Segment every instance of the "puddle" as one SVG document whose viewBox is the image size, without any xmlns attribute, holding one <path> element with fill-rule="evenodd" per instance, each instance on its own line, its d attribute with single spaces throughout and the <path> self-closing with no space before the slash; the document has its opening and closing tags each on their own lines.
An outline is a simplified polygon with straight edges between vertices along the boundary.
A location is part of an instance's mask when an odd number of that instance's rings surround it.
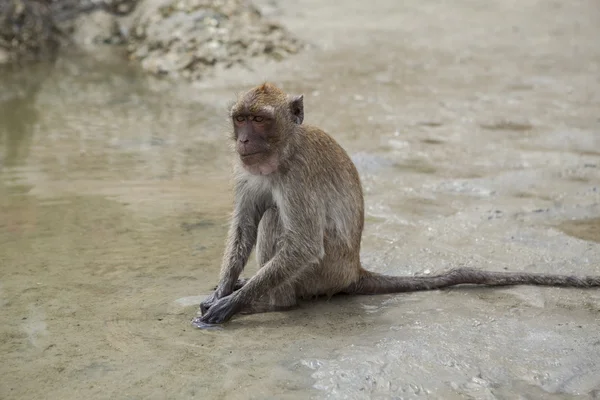
<svg viewBox="0 0 600 400">
<path fill-rule="evenodd" d="M 593 218 L 595 219 L 576 220 L 570 221 L 566 221 L 558 225 L 558 229 L 570 236 L 580 239 L 593 242 L 600 243 L 600 218 Z"/>
</svg>

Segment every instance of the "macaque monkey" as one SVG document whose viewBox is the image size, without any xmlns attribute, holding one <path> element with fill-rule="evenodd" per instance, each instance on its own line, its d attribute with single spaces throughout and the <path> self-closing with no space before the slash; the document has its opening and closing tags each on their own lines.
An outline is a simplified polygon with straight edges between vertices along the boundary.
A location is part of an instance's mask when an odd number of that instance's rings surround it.
<svg viewBox="0 0 600 400">
<path fill-rule="evenodd" d="M 494 286 L 522 284 L 586 288 L 600 285 L 600 277 L 583 277 L 517 272 L 493 272 L 461 267 L 438 275 L 418 277 L 408 276 L 388 276 L 363 269 L 359 257 L 364 220 L 363 194 L 358 173 L 347 153 L 334 139 L 319 128 L 304 124 L 303 95 L 288 95 L 272 84 L 265 83 L 241 95 L 229 111 L 233 127 L 232 139 L 237 153 L 235 168 L 235 196 L 233 213 L 217 289 L 200 305 L 202 314 L 191 322 L 198 327 L 224 323 L 237 313 L 254 313 L 285 310 L 295 306 L 299 299 L 339 293 L 354 294 L 379 294 L 438 289 L 461 284 L 473 284 Z M 255 245 L 259 271 L 247 281 L 239 278 Z"/>
</svg>

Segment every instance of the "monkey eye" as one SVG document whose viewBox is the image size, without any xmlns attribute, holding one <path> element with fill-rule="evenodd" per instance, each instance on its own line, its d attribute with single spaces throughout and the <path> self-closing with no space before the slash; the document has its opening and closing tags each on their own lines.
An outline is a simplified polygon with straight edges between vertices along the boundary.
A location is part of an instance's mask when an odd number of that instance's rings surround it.
<svg viewBox="0 0 600 400">
<path fill-rule="evenodd" d="M 235 120 L 239 122 L 243 122 L 245 119 L 245 117 L 243 116 L 237 116 L 236 115 Z"/>
<path fill-rule="evenodd" d="M 264 121 L 264 117 L 260 116 L 255 116 L 254 119 L 255 122 L 260 122 Z"/>
</svg>

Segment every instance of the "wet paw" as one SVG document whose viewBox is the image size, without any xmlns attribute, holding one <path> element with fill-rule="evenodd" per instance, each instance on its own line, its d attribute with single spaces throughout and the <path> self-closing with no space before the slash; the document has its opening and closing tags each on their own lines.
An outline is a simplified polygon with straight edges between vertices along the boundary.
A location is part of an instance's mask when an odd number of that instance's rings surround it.
<svg viewBox="0 0 600 400">
<path fill-rule="evenodd" d="M 193 318 L 191 322 L 194 327 L 199 329 L 208 330 L 220 330 L 224 328 L 220 325 L 206 323 L 201 320 L 201 316 L 196 316 L 198 317 Z"/>
<path fill-rule="evenodd" d="M 234 314 L 238 312 L 240 308 L 231 295 L 220 299 L 215 302 L 204 312 L 202 316 L 194 320 L 198 325 L 203 324 L 220 324 L 228 321 Z"/>
<path fill-rule="evenodd" d="M 218 300 L 216 292 L 213 292 L 213 293 L 200 303 L 200 307 L 201 313 L 203 316 L 212 306 Z"/>
</svg>

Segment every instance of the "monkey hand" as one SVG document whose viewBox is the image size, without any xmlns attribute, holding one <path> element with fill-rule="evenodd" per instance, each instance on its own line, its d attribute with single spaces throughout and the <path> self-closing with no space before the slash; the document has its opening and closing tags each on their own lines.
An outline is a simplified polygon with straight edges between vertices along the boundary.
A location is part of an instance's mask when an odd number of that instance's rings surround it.
<svg viewBox="0 0 600 400">
<path fill-rule="evenodd" d="M 213 306 L 213 304 L 217 302 L 222 296 L 219 295 L 219 291 L 215 289 L 215 291 L 200 303 L 200 308 L 202 316 L 203 315 Z"/>
<path fill-rule="evenodd" d="M 205 326 L 207 324 L 220 324 L 227 321 L 235 314 L 240 311 L 241 307 L 236 299 L 234 294 L 213 301 L 209 308 L 205 311 L 201 317 L 196 317 L 192 322 L 194 326 L 201 327 Z"/>
<path fill-rule="evenodd" d="M 214 287 L 215 291 L 204 300 L 200 304 L 201 314 L 204 315 L 213 304 L 218 300 L 226 296 L 220 288 L 220 286 Z M 236 281 L 233 288 L 233 291 L 236 291 L 240 289 L 250 280 L 245 278 L 241 278 Z"/>
</svg>

